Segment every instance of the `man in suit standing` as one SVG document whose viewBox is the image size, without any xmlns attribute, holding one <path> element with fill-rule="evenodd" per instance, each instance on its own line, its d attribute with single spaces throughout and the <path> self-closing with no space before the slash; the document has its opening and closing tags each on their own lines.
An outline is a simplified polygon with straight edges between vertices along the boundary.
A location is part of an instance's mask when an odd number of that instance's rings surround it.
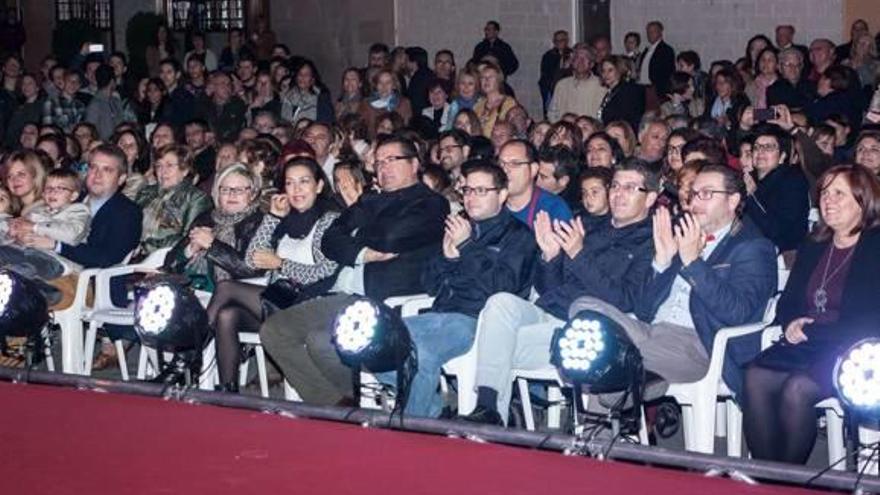
<svg viewBox="0 0 880 495">
<path fill-rule="evenodd" d="M 516 72 L 519 66 L 519 62 L 510 45 L 498 37 L 501 29 L 500 24 L 496 21 L 492 20 L 487 22 L 484 31 L 485 38 L 475 46 L 473 53 L 472 60 L 476 62 L 480 61 L 485 56 L 490 55 L 496 58 L 505 76 L 509 76 Z"/>
<path fill-rule="evenodd" d="M 650 21 L 646 27 L 646 33 L 649 44 L 642 53 L 638 62 L 638 82 L 645 86 L 652 86 L 657 98 L 661 98 L 669 92 L 670 78 L 675 69 L 675 50 L 663 40 L 663 24 L 658 21 Z"/>
</svg>

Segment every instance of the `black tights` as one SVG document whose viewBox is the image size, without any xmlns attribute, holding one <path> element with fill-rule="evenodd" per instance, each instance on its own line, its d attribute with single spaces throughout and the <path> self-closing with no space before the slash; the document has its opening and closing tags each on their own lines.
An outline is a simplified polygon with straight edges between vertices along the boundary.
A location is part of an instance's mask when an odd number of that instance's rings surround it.
<svg viewBox="0 0 880 495">
<path fill-rule="evenodd" d="M 815 404 L 831 394 L 806 374 L 799 372 L 774 370 L 753 364 L 746 369 L 744 395 L 744 431 L 748 446 L 754 459 L 758 459 L 805 464 L 814 446 L 817 433 L 817 421 Z"/>
<path fill-rule="evenodd" d="M 260 300 L 260 294 L 265 288 L 261 286 L 235 281 L 223 281 L 217 285 L 207 310 L 210 324 L 215 333 L 215 342 L 217 365 L 220 384 L 236 383 L 237 379 L 237 371 L 241 361 L 240 342 L 238 336 L 238 332 L 258 332 L 262 318 L 262 310 Z"/>
</svg>

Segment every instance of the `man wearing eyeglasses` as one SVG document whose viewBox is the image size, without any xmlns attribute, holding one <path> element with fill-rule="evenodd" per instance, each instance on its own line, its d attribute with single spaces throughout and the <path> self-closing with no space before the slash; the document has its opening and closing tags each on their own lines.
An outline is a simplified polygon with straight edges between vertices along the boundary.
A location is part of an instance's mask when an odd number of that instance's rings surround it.
<svg viewBox="0 0 880 495">
<path fill-rule="evenodd" d="M 509 195 L 507 201 L 507 207 L 515 217 L 533 229 L 536 216 L 539 212 L 546 211 L 552 220 L 570 221 L 572 217 L 571 211 L 563 199 L 538 187 L 535 182 L 539 169 L 539 159 L 537 149 L 528 140 L 514 139 L 501 146 L 498 156 L 498 163 L 506 173 L 509 182 L 508 187 Z"/>
<path fill-rule="evenodd" d="M 375 170 L 381 193 L 363 196 L 339 216 L 324 234 L 321 244 L 323 254 L 343 267 L 330 294 L 303 302 L 276 313 L 263 324 L 260 333 L 265 348 L 279 366 L 288 381 L 307 403 L 325 405 L 353 405 L 352 371 L 341 363 L 331 341 L 332 323 L 338 312 L 355 300 L 357 295 L 363 295 L 380 302 L 389 297 L 424 293 L 420 277 L 427 261 L 440 251 L 446 217 L 449 213 L 449 202 L 420 182 L 418 177 L 419 163 L 417 150 L 413 142 L 404 138 L 393 137 L 380 142 L 375 152 Z"/>
<path fill-rule="evenodd" d="M 586 237 L 580 218 L 570 222 L 552 219 L 544 210 L 537 214 L 534 230 L 541 257 L 536 268 L 535 287 L 540 296 L 534 304 L 513 293 L 498 293 L 488 299 L 480 320 L 476 382 L 478 388 L 477 407 L 465 419 L 478 423 L 499 424 L 505 423 L 510 400 L 513 369 L 539 369 L 548 366 L 553 330 L 562 324 L 572 303 L 580 297 L 589 296 L 631 312 L 636 300 L 651 276 L 652 238 L 650 211 L 658 197 L 659 177 L 643 160 L 631 159 L 620 165 L 614 175 L 610 190 L 611 219 Z"/>
<path fill-rule="evenodd" d="M 691 212 L 676 221 L 664 206 L 654 212 L 653 229 L 654 252 L 652 276 L 636 301 L 634 312 L 638 319 L 625 315 L 629 310 L 592 297 L 577 299 L 570 308 L 569 316 L 588 309 L 600 312 L 620 323 L 641 353 L 645 369 L 658 375 L 667 383 L 686 383 L 699 380 L 706 374 L 715 334 L 721 329 L 760 321 L 777 286 L 776 252 L 772 243 L 751 223 L 740 221 L 746 191 L 740 173 L 722 165 L 708 165 L 697 175 L 690 189 Z M 723 375 L 726 385 L 737 394 L 741 390 L 744 365 L 757 355 L 760 349 L 760 333 L 729 341 Z M 649 399 L 664 391 L 662 387 L 648 389 Z"/>
<path fill-rule="evenodd" d="M 498 166 L 486 161 L 468 161 L 461 167 L 465 182 L 462 188 L 466 218 L 458 214 L 451 214 L 447 217 L 442 254 L 435 255 L 429 262 L 422 278 L 425 289 L 435 300 L 430 311 L 404 320 L 417 349 L 418 370 L 413 380 L 405 413 L 416 416 L 436 417 L 441 413 L 442 401 L 437 389 L 441 368 L 448 361 L 467 352 L 472 346 L 478 316 L 488 298 L 499 291 L 526 297 L 532 284 L 533 271 L 537 257 L 537 246 L 530 230 L 503 207 L 508 195 L 506 174 Z M 382 381 L 395 384 L 394 373 L 380 375 Z"/>
</svg>

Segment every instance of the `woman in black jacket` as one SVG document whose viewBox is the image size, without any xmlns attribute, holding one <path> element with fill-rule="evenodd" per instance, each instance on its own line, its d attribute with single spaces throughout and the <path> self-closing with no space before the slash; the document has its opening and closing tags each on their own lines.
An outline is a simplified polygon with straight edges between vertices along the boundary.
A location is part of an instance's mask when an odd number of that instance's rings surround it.
<svg viewBox="0 0 880 495">
<path fill-rule="evenodd" d="M 187 274 L 193 281 L 193 286 L 198 289 L 212 292 L 216 284 L 222 281 L 257 277 L 263 270 L 250 267 L 245 263 L 245 256 L 248 245 L 262 221 L 263 215 L 259 209 L 259 203 L 256 199 L 259 192 L 259 178 L 252 174 L 244 165 L 236 164 L 225 169 L 218 178 L 213 193 L 215 208 L 196 218 L 187 236 L 180 240 L 165 257 L 164 271 Z"/>
<path fill-rule="evenodd" d="M 880 181 L 861 165 L 839 165 L 828 170 L 819 180 L 819 204 L 821 219 L 818 229 L 800 248 L 787 285 L 777 306 L 777 320 L 784 330 L 784 336 L 774 345 L 758 356 L 747 368 L 744 392 L 744 423 L 747 442 L 753 458 L 796 463 L 805 463 L 812 449 L 817 434 L 815 404 L 833 394 L 832 376 L 836 358 L 859 340 L 876 335 L 880 324 L 880 308 L 875 297 L 880 293 L 880 261 L 876 255 L 880 248 Z"/>
<path fill-rule="evenodd" d="M 612 55 L 603 61 L 601 67 L 601 77 L 604 85 L 608 88 L 608 92 L 604 98 L 597 116 L 605 125 L 616 120 L 622 120 L 628 122 L 633 130 L 637 130 L 645 109 L 645 96 L 643 88 L 629 79 L 629 66 L 623 57 Z"/>
<path fill-rule="evenodd" d="M 751 104 L 744 92 L 744 83 L 737 70 L 724 68 L 715 73 L 713 86 L 716 94 L 715 98 L 706 104 L 704 117 L 710 117 L 727 129 L 737 129 L 743 110 Z"/>
</svg>

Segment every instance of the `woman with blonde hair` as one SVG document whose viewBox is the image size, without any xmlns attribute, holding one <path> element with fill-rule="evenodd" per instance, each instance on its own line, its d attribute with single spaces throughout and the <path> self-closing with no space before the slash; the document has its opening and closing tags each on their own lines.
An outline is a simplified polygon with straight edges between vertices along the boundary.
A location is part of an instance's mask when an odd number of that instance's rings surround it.
<svg viewBox="0 0 880 495">
<path fill-rule="evenodd" d="M 484 63 L 480 73 L 480 88 L 484 96 L 475 105 L 473 109 L 480 121 L 483 134 L 486 138 L 490 138 L 496 122 L 505 120 L 508 112 L 517 105 L 517 101 L 503 92 L 505 77 L 500 67 L 491 63 Z"/>
</svg>

